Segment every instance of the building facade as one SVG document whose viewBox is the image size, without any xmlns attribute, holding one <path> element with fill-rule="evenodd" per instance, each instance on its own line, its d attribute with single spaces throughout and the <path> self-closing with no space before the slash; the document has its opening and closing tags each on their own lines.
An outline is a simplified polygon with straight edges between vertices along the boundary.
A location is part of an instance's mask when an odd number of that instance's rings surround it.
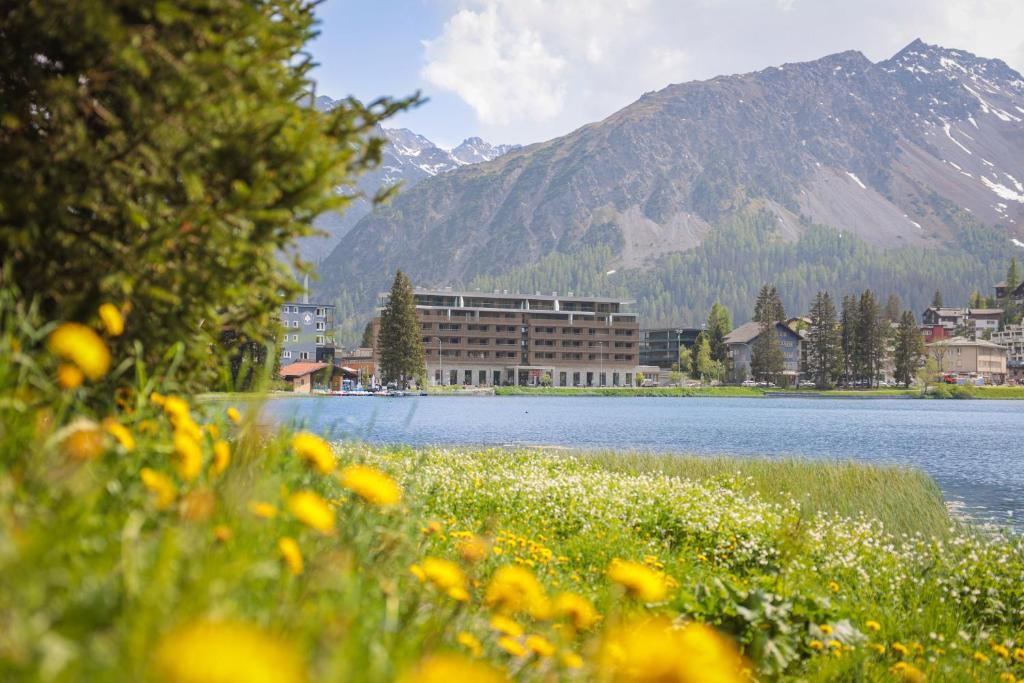
<svg viewBox="0 0 1024 683">
<path fill-rule="evenodd" d="M 973 340 L 962 337 L 955 337 L 927 345 L 928 355 L 936 361 L 942 374 L 954 376 L 958 380 L 991 384 L 1004 384 L 1007 374 L 1007 348 L 987 340 Z"/>
<path fill-rule="evenodd" d="M 470 385 L 477 386 L 550 384 L 554 386 L 634 386 L 639 360 L 639 327 L 636 315 L 623 310 L 631 301 L 609 298 L 454 291 L 447 289 L 416 289 L 413 295 L 421 327 L 428 381 L 435 385 Z M 380 299 L 381 309 L 387 303 L 385 293 Z"/>
<path fill-rule="evenodd" d="M 678 362 L 680 347 L 692 348 L 696 342 L 701 330 L 696 328 L 658 328 L 640 330 L 639 362 L 644 365 L 655 366 L 664 369 L 668 369 Z"/>
<path fill-rule="evenodd" d="M 283 305 L 280 318 L 283 329 L 283 335 L 281 353 L 281 367 L 301 361 L 318 362 L 333 364 L 335 351 L 335 306 L 326 304 L 288 302 Z"/>
<path fill-rule="evenodd" d="M 760 323 L 753 321 L 739 326 L 726 335 L 725 340 L 728 350 L 731 368 L 730 376 L 733 382 L 742 382 L 752 376 L 751 366 L 754 343 L 761 333 Z M 784 363 L 782 375 L 795 381 L 799 378 L 802 348 L 802 335 L 785 324 L 780 322 L 774 326 L 784 358 Z"/>
<path fill-rule="evenodd" d="M 933 306 L 926 309 L 922 316 L 921 330 L 926 341 L 937 341 L 954 337 L 958 332 L 976 337 L 997 331 L 1003 314 L 1003 309 L 938 307 Z"/>
<path fill-rule="evenodd" d="M 1007 325 L 1003 330 L 992 334 L 991 341 L 1007 349 L 1007 379 L 1019 383 L 1024 381 L 1024 324 Z"/>
</svg>

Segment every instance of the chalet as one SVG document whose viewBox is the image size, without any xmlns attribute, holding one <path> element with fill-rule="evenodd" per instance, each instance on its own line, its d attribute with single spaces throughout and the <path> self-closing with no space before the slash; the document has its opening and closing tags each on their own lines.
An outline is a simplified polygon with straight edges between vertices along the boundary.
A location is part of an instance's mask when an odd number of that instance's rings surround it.
<svg viewBox="0 0 1024 683">
<path fill-rule="evenodd" d="M 731 365 L 731 379 L 738 382 L 750 378 L 752 354 L 755 341 L 762 334 L 760 322 L 752 321 L 739 326 L 726 335 L 724 340 L 727 346 Z M 778 337 L 784 358 L 784 369 L 782 374 L 794 381 L 799 377 L 801 356 L 802 335 L 784 323 L 780 322 L 774 325 L 774 332 Z"/>
<path fill-rule="evenodd" d="M 1021 281 L 1014 290 L 1011 297 L 1015 302 L 1024 304 L 1024 281 Z M 995 284 L 995 295 L 996 299 L 1001 301 L 1005 299 L 1007 295 L 1007 285 L 1005 281 Z"/>
</svg>

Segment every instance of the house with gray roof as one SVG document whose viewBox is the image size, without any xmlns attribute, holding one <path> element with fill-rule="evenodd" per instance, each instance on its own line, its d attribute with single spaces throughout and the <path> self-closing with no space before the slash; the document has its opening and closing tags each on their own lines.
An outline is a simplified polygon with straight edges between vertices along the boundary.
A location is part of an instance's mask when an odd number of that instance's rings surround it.
<svg viewBox="0 0 1024 683">
<path fill-rule="evenodd" d="M 755 341 L 762 334 L 760 322 L 753 321 L 742 324 L 723 338 L 727 346 L 730 360 L 730 379 L 735 382 L 741 382 L 752 376 L 751 369 L 752 354 Z M 774 327 L 784 358 L 784 369 L 782 374 L 795 381 L 799 379 L 802 347 L 802 335 L 782 322 L 777 322 Z"/>
</svg>

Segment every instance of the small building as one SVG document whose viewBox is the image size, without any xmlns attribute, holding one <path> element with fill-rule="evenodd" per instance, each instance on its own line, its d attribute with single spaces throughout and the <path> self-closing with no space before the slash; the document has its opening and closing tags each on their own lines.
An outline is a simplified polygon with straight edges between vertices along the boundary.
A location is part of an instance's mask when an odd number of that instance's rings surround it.
<svg viewBox="0 0 1024 683">
<path fill-rule="evenodd" d="M 997 331 L 1004 313 L 1004 309 L 998 308 L 972 308 L 968 310 L 968 319 L 974 323 L 974 333 L 976 337 L 981 335 L 986 332 L 993 333 Z"/>
<path fill-rule="evenodd" d="M 282 366 L 305 361 L 333 364 L 335 350 L 335 306 L 328 304 L 303 302 L 288 302 L 283 304 L 280 318 L 283 329 L 281 360 Z"/>
<path fill-rule="evenodd" d="M 743 324 L 731 331 L 725 338 L 730 360 L 732 381 L 741 382 L 752 376 L 751 365 L 754 343 L 761 334 L 761 325 L 754 320 Z M 774 327 L 784 358 L 784 368 L 782 374 L 794 381 L 799 378 L 801 357 L 802 335 L 784 323 L 778 322 Z"/>
<path fill-rule="evenodd" d="M 1012 300 L 1019 304 L 1024 304 L 1024 281 L 1021 281 L 1015 288 L 1011 295 Z M 1004 300 L 1007 296 L 1007 285 L 1005 281 L 1002 281 L 995 285 L 995 298 L 1000 301 Z"/>
<path fill-rule="evenodd" d="M 941 327 L 945 329 L 948 334 L 945 336 L 952 336 L 952 334 L 957 327 L 963 325 L 968 315 L 968 309 L 956 307 L 941 307 L 931 306 L 926 309 L 922 315 L 922 325 L 925 327 Z"/>
<path fill-rule="evenodd" d="M 1003 314 L 1003 309 L 993 308 L 968 308 L 936 307 L 932 306 L 925 310 L 922 316 L 922 333 L 926 341 L 937 341 L 955 336 L 957 332 L 969 334 L 975 337 L 981 335 L 986 331 L 993 332 L 997 330 Z M 944 332 L 939 332 L 940 327 Z"/>
<path fill-rule="evenodd" d="M 1007 349 L 1007 379 L 1017 383 L 1024 382 L 1024 324 L 1013 324 L 1007 326 L 1001 331 L 992 334 L 991 341 Z"/>
<path fill-rule="evenodd" d="M 301 361 L 282 367 L 279 373 L 282 378 L 291 382 L 294 393 L 310 394 L 315 390 L 330 390 L 330 374 L 327 370 L 333 366 L 320 362 L 313 362 Z"/>
<path fill-rule="evenodd" d="M 680 348 L 692 348 L 695 344 L 701 330 L 696 328 L 657 328 L 657 329 L 640 329 L 639 359 L 640 365 L 657 366 L 663 369 L 669 369 L 678 362 Z"/>
<path fill-rule="evenodd" d="M 347 353 L 342 349 L 337 349 L 335 355 L 335 363 L 354 372 L 360 377 L 372 377 L 376 376 L 375 348 L 371 347 L 359 347 Z"/>
<path fill-rule="evenodd" d="M 972 383 L 1003 384 L 1007 376 L 1007 348 L 987 340 L 974 340 L 963 337 L 954 337 L 927 345 L 928 355 L 938 363 L 940 371 L 945 375 L 952 375 L 958 380 Z"/>
</svg>

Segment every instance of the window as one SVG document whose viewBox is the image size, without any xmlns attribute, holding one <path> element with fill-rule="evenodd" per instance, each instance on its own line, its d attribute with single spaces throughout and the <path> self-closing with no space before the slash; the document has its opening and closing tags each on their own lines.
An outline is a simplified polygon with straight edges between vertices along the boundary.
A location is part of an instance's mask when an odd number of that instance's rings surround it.
<svg viewBox="0 0 1024 683">
<path fill-rule="evenodd" d="M 290 359 L 292 356 L 291 351 L 290 351 L 285 350 L 282 354 L 283 358 Z"/>
<path fill-rule="evenodd" d="M 300 352 L 300 360 L 308 360 L 309 356 L 308 352 Z"/>
<path fill-rule="evenodd" d="M 316 329 L 319 331 L 325 331 L 327 325 L 323 322 L 317 322 L 316 325 Z"/>
<path fill-rule="evenodd" d="M 566 386 L 567 378 L 567 373 L 565 372 L 560 372 L 559 377 L 559 386 Z"/>
<path fill-rule="evenodd" d="M 472 385 L 472 371 L 467 369 L 464 373 L 464 385 Z"/>
<path fill-rule="evenodd" d="M 320 335 L 319 334 L 316 338 L 316 344 L 321 345 L 325 344 L 324 343 L 324 336 Z"/>
<path fill-rule="evenodd" d="M 478 385 L 485 385 L 487 382 L 487 374 L 485 370 L 481 370 L 478 374 Z"/>
</svg>

